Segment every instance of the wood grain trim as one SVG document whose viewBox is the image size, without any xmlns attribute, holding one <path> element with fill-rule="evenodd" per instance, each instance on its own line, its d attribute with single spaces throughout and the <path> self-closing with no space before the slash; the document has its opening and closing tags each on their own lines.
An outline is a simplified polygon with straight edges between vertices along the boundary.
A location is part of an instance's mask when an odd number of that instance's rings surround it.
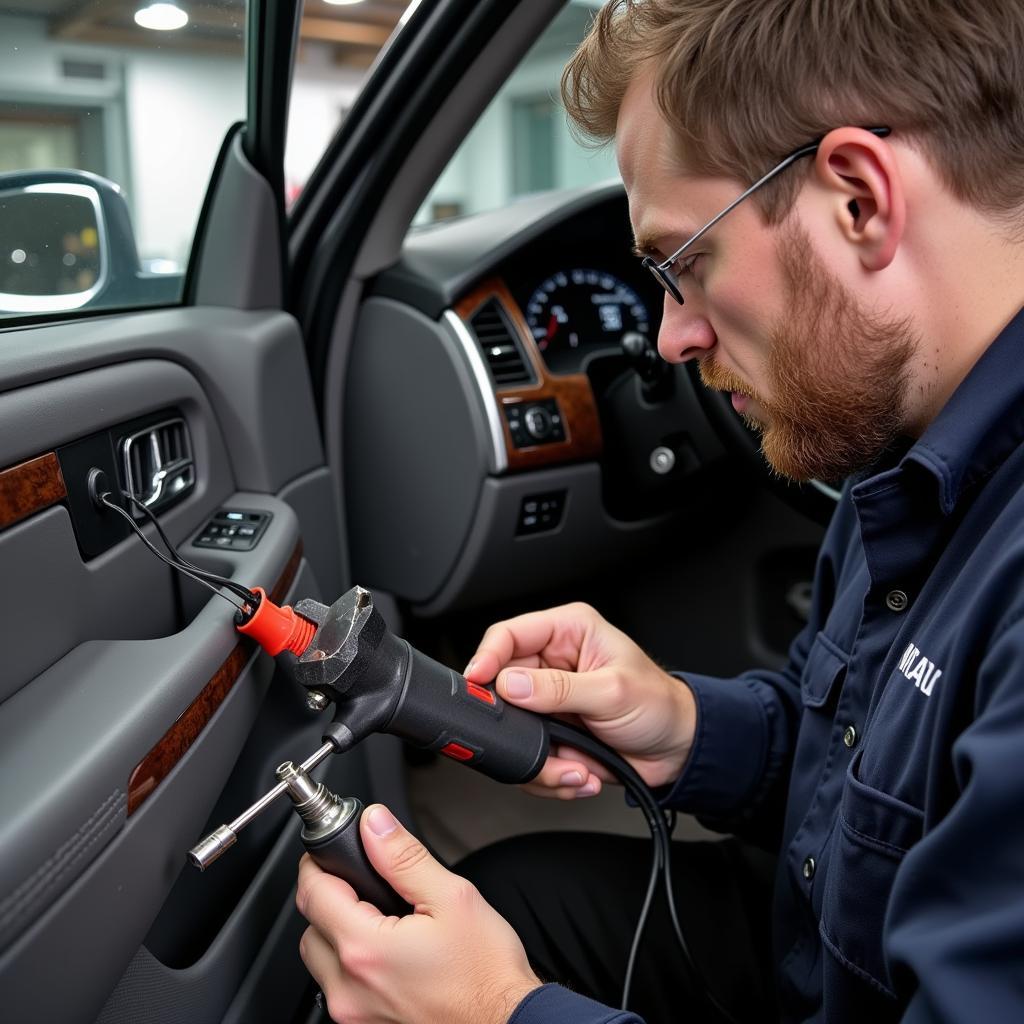
<svg viewBox="0 0 1024 1024">
<path fill-rule="evenodd" d="M 494 299 L 500 304 L 517 333 L 518 338 L 538 381 L 534 386 L 495 389 L 499 406 L 552 398 L 557 400 L 565 426 L 566 440 L 527 448 L 515 448 L 504 412 L 501 417 L 509 466 L 511 470 L 532 469 L 548 465 L 595 458 L 601 454 L 603 445 L 597 404 L 589 379 L 585 374 L 553 375 L 547 369 L 520 308 L 501 278 L 493 278 L 484 282 L 456 304 L 454 312 L 468 324 L 471 317 L 485 302 Z"/>
<path fill-rule="evenodd" d="M 132 772 L 128 784 L 127 816 L 131 816 L 156 789 L 191 747 L 238 680 L 254 649 L 250 640 L 239 642 L 200 693 Z M 280 603 L 292 585 L 301 562 L 303 549 L 301 539 L 296 545 L 289 560 L 269 595 L 275 603 Z"/>
<path fill-rule="evenodd" d="M 8 527 L 27 517 L 61 501 L 68 495 L 56 453 L 50 452 L 0 472 L 0 530 Z"/>
</svg>

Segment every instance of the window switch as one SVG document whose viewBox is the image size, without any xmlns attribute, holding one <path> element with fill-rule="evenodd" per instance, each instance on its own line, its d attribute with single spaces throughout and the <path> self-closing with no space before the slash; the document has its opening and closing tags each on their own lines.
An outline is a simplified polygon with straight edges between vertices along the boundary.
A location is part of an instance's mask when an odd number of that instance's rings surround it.
<svg viewBox="0 0 1024 1024">
<path fill-rule="evenodd" d="M 197 538 L 192 542 L 194 547 L 211 548 L 229 548 L 233 550 L 250 550 L 256 546 L 272 518 L 272 514 L 267 512 L 254 512 L 230 509 L 221 509 L 210 522 L 205 525 Z"/>
<path fill-rule="evenodd" d="M 516 536 L 525 536 L 554 530 L 560 525 L 566 501 L 566 491 L 562 490 L 524 497 L 521 502 L 516 530 Z"/>
</svg>

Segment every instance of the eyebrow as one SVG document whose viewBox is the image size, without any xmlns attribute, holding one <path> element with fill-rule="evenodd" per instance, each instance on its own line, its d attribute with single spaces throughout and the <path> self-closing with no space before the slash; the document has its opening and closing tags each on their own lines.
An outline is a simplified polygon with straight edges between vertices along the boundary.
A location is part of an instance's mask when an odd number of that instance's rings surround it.
<svg viewBox="0 0 1024 1024">
<path fill-rule="evenodd" d="M 661 256 L 660 252 L 652 243 L 637 239 L 632 246 L 632 254 L 642 258 L 648 256 Z"/>
<path fill-rule="evenodd" d="M 667 256 L 656 243 L 668 237 L 668 232 L 641 231 L 643 232 L 635 236 L 632 251 L 635 256 L 642 258 L 648 256 L 657 258 L 659 262 L 663 261 Z M 683 231 L 675 231 L 672 233 L 683 239 L 690 239 L 697 229 L 693 229 L 684 234 Z M 673 251 L 679 246 L 673 246 Z"/>
<path fill-rule="evenodd" d="M 651 256 L 662 257 L 664 256 L 654 241 L 656 236 L 646 235 L 640 235 L 635 238 L 632 250 L 633 254 L 639 257 Z"/>
</svg>

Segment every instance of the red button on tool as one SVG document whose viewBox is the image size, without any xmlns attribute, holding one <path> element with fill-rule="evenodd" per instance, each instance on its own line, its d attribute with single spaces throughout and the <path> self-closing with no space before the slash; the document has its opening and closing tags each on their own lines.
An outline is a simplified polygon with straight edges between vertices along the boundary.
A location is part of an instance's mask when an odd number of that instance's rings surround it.
<svg viewBox="0 0 1024 1024">
<path fill-rule="evenodd" d="M 495 705 L 495 695 L 493 691 L 471 682 L 466 682 L 467 692 L 470 696 L 493 706 Z"/>
<path fill-rule="evenodd" d="M 469 761 L 475 756 L 473 751 L 455 742 L 451 742 L 441 749 L 441 753 L 459 761 Z"/>
</svg>

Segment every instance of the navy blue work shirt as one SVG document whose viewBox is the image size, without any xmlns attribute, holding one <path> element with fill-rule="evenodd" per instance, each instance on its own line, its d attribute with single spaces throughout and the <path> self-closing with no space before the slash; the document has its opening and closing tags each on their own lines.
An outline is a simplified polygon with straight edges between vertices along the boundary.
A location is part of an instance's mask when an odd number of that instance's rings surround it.
<svg viewBox="0 0 1024 1024">
<path fill-rule="evenodd" d="M 665 803 L 698 815 L 706 824 L 780 851 L 773 933 L 783 1020 L 868 1024 L 1024 1022 L 1024 444 L 1024 311 L 992 343 L 920 439 L 846 488 L 819 554 L 810 622 L 793 643 L 783 671 L 752 671 L 732 680 L 684 673 L 698 701 L 698 727 L 692 754 Z M 535 991 L 516 1008 L 513 1024 L 627 1024 L 640 1018 L 550 985 Z"/>
</svg>

